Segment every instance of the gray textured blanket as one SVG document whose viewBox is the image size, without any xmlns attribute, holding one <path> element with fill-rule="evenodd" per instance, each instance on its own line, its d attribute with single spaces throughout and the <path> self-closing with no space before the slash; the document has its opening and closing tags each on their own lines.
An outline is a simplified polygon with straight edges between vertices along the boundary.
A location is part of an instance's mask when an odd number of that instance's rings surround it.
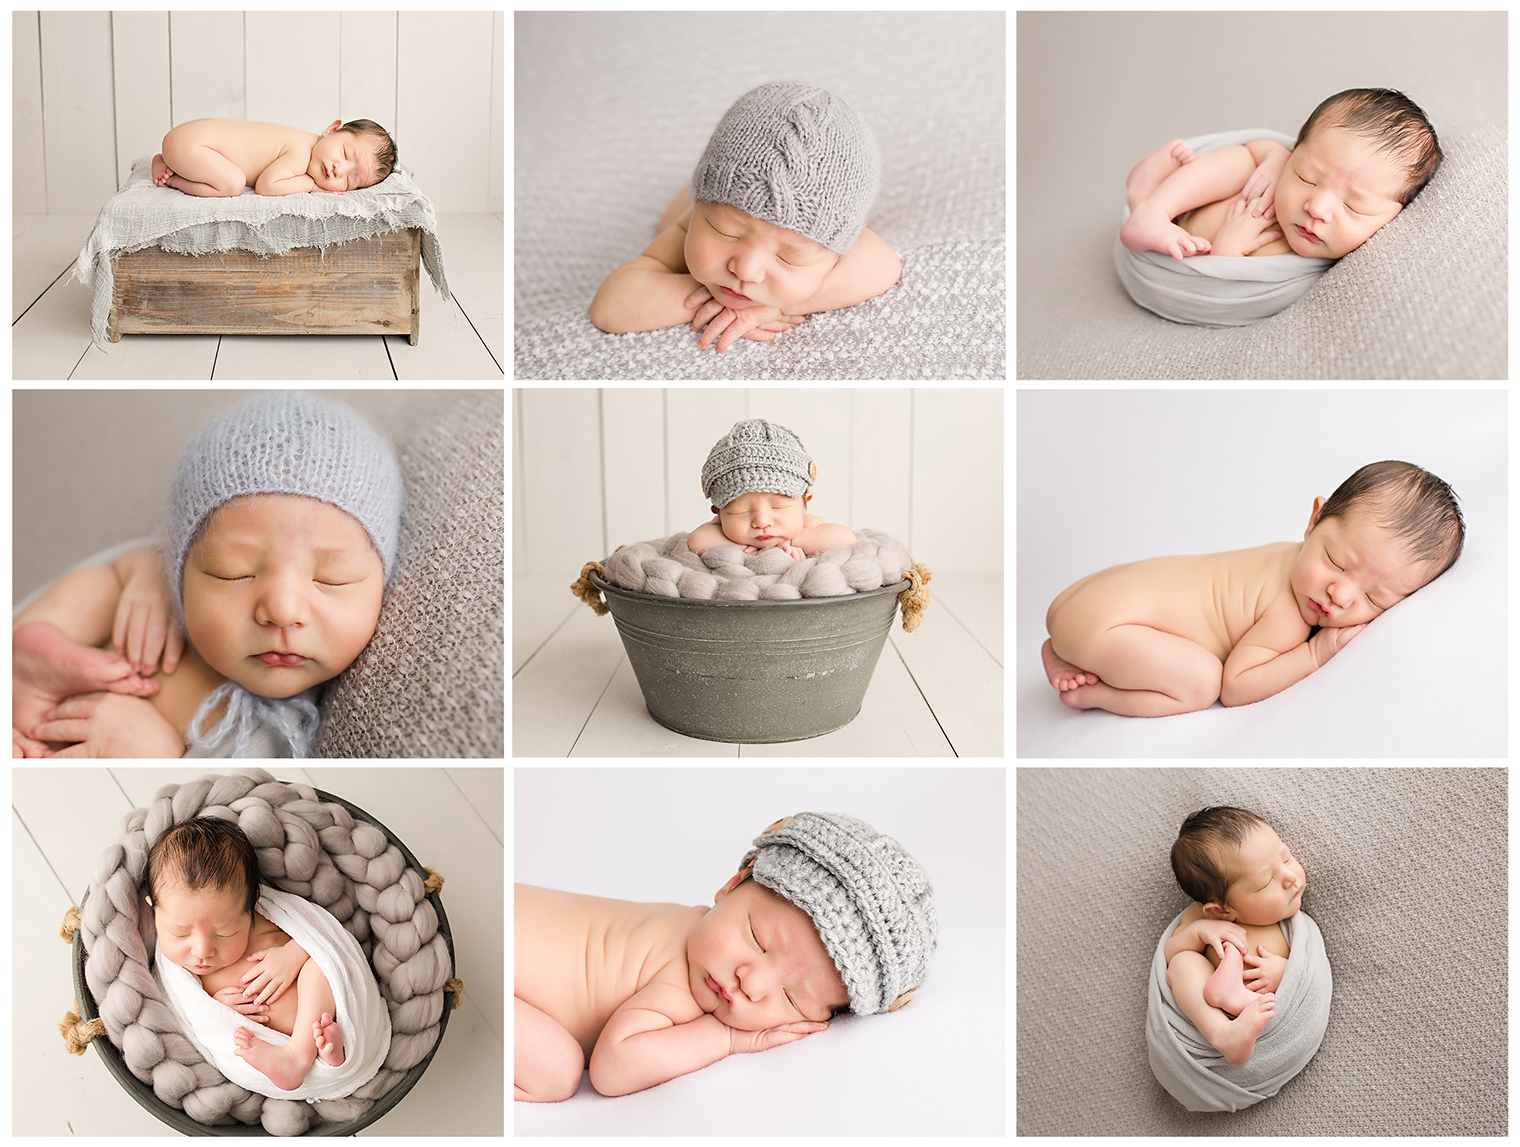
<svg viewBox="0 0 1520 1147">
<path fill-rule="evenodd" d="M 1321 931 L 1310 916 L 1300 911 L 1281 925 L 1291 948 L 1288 964 L 1277 992 L 1273 1016 L 1257 1040 L 1253 1054 L 1245 1064 L 1231 1065 L 1199 1032 L 1178 1005 L 1166 979 L 1166 945 L 1184 913 L 1179 913 L 1162 933 L 1152 964 L 1149 985 L 1146 1032 L 1150 1063 L 1157 1079 L 1180 1102 L 1191 1111 L 1238 1111 L 1273 1096 L 1307 1065 L 1320 1046 L 1328 1022 L 1333 978 Z"/>
<path fill-rule="evenodd" d="M 685 531 L 664 539 L 625 546 L 603 561 L 607 582 L 632 591 L 671 597 L 724 600 L 791 600 L 806 597 L 829 597 L 869 591 L 897 583 L 913 561 L 904 545 L 877 531 L 858 529 L 855 547 L 839 547 L 799 562 L 774 547 L 747 554 L 736 544 L 717 545 L 698 556 L 689 549 Z"/>
<path fill-rule="evenodd" d="M 1258 322 L 1287 308 L 1311 289 L 1337 260 L 1305 257 L 1293 253 L 1263 257 L 1191 256 L 1180 261 L 1157 251 L 1134 252 L 1125 247 L 1115 231 L 1113 254 L 1119 277 L 1135 303 L 1161 316 L 1179 323 L 1220 327 L 1243 326 Z M 1273 130 L 1245 129 L 1196 137 L 1183 141 L 1198 155 L 1220 147 L 1262 139 L 1273 139 L 1291 148 L 1295 138 Z M 1129 216 L 1126 206 L 1120 223 Z"/>
<path fill-rule="evenodd" d="M 422 260 L 435 288 L 446 301 L 449 297 L 433 205 L 417 186 L 410 172 L 400 165 L 377 185 L 345 194 L 314 193 L 263 197 L 247 187 L 239 197 L 197 197 L 151 182 L 151 156 L 135 160 L 127 186 L 107 202 L 75 263 L 74 276 L 85 285 L 94 284 L 91 325 L 93 340 L 104 348 L 114 283 L 111 260 L 121 254 L 153 246 L 181 254 L 198 255 L 237 248 L 263 256 L 283 254 L 300 247 L 325 248 L 378 234 L 415 227 L 422 231 Z"/>
</svg>

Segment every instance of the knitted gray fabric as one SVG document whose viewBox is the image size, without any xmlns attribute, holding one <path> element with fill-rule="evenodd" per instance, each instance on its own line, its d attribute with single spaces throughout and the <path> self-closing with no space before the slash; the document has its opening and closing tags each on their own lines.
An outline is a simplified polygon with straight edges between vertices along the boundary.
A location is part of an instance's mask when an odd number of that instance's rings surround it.
<svg viewBox="0 0 1520 1147">
<path fill-rule="evenodd" d="M 351 409 L 302 392 L 277 390 L 257 396 L 228 410 L 203 428 L 182 452 L 172 488 L 166 526 L 165 572 L 176 608 L 182 610 L 183 562 L 207 517 L 221 504 L 243 495 L 272 493 L 308 496 L 330 504 L 349 514 L 362 525 L 382 559 L 387 585 L 395 569 L 399 547 L 403 493 L 401 474 L 387 441 Z"/>
<path fill-rule="evenodd" d="M 842 255 L 858 238 L 876 193 L 881 165 L 875 139 L 864 121 L 843 101 L 823 89 L 801 83 L 773 82 L 760 85 L 737 100 L 722 117 L 693 173 L 691 194 L 694 201 L 727 203 L 759 219 L 797 232 Z"/>
<path fill-rule="evenodd" d="M 740 868 L 753 862 L 753 879 L 808 913 L 846 985 L 853 1014 L 866 1015 L 892 1010 L 923 982 L 937 945 L 937 921 L 931 884 L 922 866 L 894 839 L 879 833 L 862 820 L 842 814 L 804 812 L 779 823 L 753 841 L 755 848 L 745 855 Z"/>
<path fill-rule="evenodd" d="M 702 471 L 702 489 L 713 505 L 720 509 L 744 493 L 761 492 L 797 497 L 805 493 L 816 476 L 816 468 L 798 436 L 784 427 L 761 419 L 747 419 L 739 422 L 713 446 Z"/>
</svg>

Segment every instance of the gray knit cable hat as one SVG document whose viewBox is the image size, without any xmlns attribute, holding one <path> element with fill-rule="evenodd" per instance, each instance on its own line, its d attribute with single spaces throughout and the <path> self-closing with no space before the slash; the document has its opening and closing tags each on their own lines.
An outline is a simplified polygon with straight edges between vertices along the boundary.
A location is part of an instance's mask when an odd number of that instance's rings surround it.
<svg viewBox="0 0 1520 1147">
<path fill-rule="evenodd" d="M 698 202 L 724 202 L 773 225 L 789 229 L 844 255 L 857 240 L 876 194 L 880 164 L 876 141 L 863 119 L 842 100 L 819 87 L 799 83 L 773 82 L 760 85 L 737 100 L 722 117 L 691 177 L 691 197 Z"/>
<path fill-rule="evenodd" d="M 744 493 L 761 492 L 797 497 L 805 493 L 816 478 L 816 467 L 797 435 L 786 428 L 762 419 L 749 419 L 738 422 L 712 448 L 702 471 L 702 491 L 719 510 Z"/>
<path fill-rule="evenodd" d="M 852 1012 L 861 1016 L 894 1010 L 909 1000 L 923 980 L 937 945 L 937 921 L 932 888 L 924 869 L 896 840 L 878 832 L 862 820 L 842 814 L 804 812 L 775 823 L 752 842 L 756 847 L 745 855 L 740 869 L 752 862 L 755 881 L 807 912 L 847 987 Z"/>
<path fill-rule="evenodd" d="M 396 569 L 404 493 L 401 474 L 391 447 L 379 433 L 351 409 L 299 391 L 274 390 L 244 401 L 212 420 L 187 445 L 180 458 L 168 504 L 164 569 L 176 608 L 183 609 L 183 566 L 189 550 L 208 516 L 222 504 L 243 495 L 272 493 L 309 496 L 346 511 L 363 527 L 382 560 L 387 585 Z"/>
</svg>

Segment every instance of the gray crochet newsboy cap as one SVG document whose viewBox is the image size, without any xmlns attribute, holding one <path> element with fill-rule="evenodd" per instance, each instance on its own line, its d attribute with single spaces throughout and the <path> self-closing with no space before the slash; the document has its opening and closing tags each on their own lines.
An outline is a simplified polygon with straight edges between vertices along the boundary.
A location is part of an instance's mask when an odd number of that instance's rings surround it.
<svg viewBox="0 0 1520 1147">
<path fill-rule="evenodd" d="M 876 141 L 863 119 L 842 100 L 819 87 L 793 82 L 773 82 L 760 85 L 737 100 L 722 117 L 693 173 L 691 194 L 694 201 L 726 203 L 773 225 L 792 230 L 842 255 L 847 252 L 858 238 L 876 194 L 880 164 Z"/>
<path fill-rule="evenodd" d="M 816 476 L 816 468 L 799 438 L 786 428 L 762 419 L 749 419 L 738 422 L 712 448 L 702 471 L 702 490 L 719 510 L 744 493 L 761 492 L 796 497 L 805 493 Z"/>
<path fill-rule="evenodd" d="M 183 568 L 187 554 L 208 516 L 224 502 L 249 494 L 291 494 L 311 497 L 342 509 L 361 524 L 382 560 L 387 585 L 395 570 L 400 543 L 403 484 L 397 461 L 387 441 L 352 409 L 303 392 L 276 389 L 248 399 L 213 419 L 189 442 L 180 458 L 170 495 L 164 563 L 173 603 L 182 608 Z"/>
<path fill-rule="evenodd" d="M 753 841 L 755 847 L 744 856 L 740 869 L 752 862 L 755 881 L 807 912 L 847 987 L 852 1013 L 863 1016 L 894 1010 L 909 1000 L 925 977 L 937 944 L 937 921 L 932 888 L 923 867 L 894 839 L 878 832 L 865 822 L 845 814 L 804 812 L 776 823 Z"/>
</svg>

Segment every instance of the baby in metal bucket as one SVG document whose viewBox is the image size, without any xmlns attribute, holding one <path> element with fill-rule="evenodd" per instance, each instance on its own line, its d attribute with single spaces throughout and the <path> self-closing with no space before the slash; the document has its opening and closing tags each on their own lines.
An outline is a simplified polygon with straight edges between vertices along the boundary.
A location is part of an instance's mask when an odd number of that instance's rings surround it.
<svg viewBox="0 0 1520 1147">
<path fill-rule="evenodd" d="M 47 588 L 13 623 L 13 756 L 170 757 L 190 756 L 305 756 L 317 739 L 320 687 L 352 664 L 375 633 L 383 597 L 398 564 L 403 498 L 402 476 L 389 444 L 353 410 L 299 391 L 270 391 L 232 407 L 203 428 L 182 453 L 171 493 L 163 548 L 134 551 L 112 567 L 86 565 Z"/>
<path fill-rule="evenodd" d="M 1316 496 L 1303 542 L 1283 542 L 1223 553 L 1156 558 L 1109 568 L 1082 579 L 1063 591 L 1049 607 L 1042 656 L 1048 677 L 1068 708 L 1103 708 L 1120 715 L 1156 717 L 1208 709 L 1217 699 L 1227 706 L 1250 704 L 1283 691 L 1323 666 L 1369 623 L 1447 570 L 1461 554 L 1466 526 L 1450 485 L 1410 462 L 1386 461 L 1365 465 L 1339 486 L 1329 500 Z"/>
<path fill-rule="evenodd" d="M 937 945 L 937 918 L 928 875 L 898 842 L 854 817 L 807 811 L 767 827 L 709 908 L 605 899 L 515 885 L 514 1099 L 553 1103 L 575 1095 L 587 1064 L 594 1089 L 607 1096 L 625 1095 L 694 1071 L 731 1055 L 763 1051 L 825 1030 L 836 1013 L 867 1015 L 896 1010 L 914 996 Z"/>
<path fill-rule="evenodd" d="M 1121 241 L 1133 252 L 1156 250 L 1180 260 L 1192 255 L 1259 256 L 1286 254 L 1336 259 L 1357 248 L 1412 201 L 1438 169 L 1443 157 L 1433 128 L 1420 108 L 1400 92 L 1384 89 L 1350 89 L 1324 100 L 1304 123 L 1292 150 L 1266 139 L 1219 148 L 1197 156 L 1179 139 L 1156 150 L 1134 166 L 1126 181 L 1130 216 L 1121 229 Z"/>
<path fill-rule="evenodd" d="M 713 447 L 702 471 L 702 491 L 710 500 L 714 519 L 694 529 L 688 537 L 688 548 L 697 555 L 725 543 L 738 544 L 748 554 L 767 548 L 780 548 L 796 562 L 839 546 L 854 546 L 857 537 L 848 528 L 805 512 L 818 469 L 797 436 L 785 427 L 760 419 L 748 419 L 735 424 Z"/>
<path fill-rule="evenodd" d="M 336 119 L 320 135 L 283 125 L 228 119 L 197 119 L 176 126 L 164 137 L 161 153 L 153 157 L 153 183 L 173 187 L 187 194 L 204 197 L 235 197 L 251 186 L 258 195 L 279 196 L 318 191 L 341 194 L 374 185 L 390 175 L 397 162 L 395 142 L 384 128 L 365 118 L 345 123 Z"/>
</svg>

